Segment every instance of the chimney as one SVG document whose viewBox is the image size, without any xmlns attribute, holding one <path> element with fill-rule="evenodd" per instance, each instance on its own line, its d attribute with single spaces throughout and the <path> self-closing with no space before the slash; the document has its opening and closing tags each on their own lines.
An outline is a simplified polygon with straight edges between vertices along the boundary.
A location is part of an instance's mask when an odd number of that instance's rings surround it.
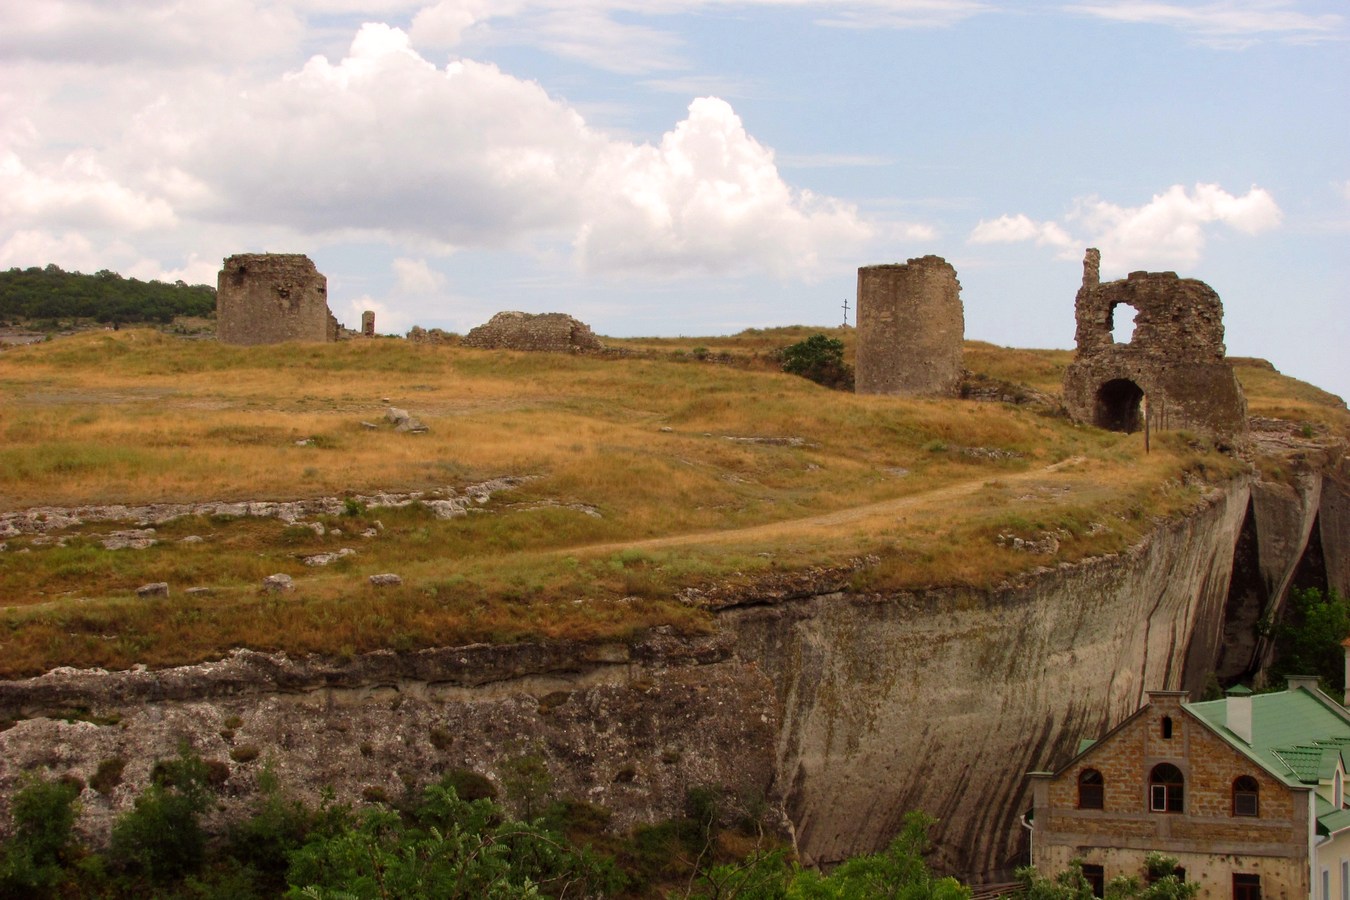
<svg viewBox="0 0 1350 900">
<path fill-rule="evenodd" d="M 1227 690 L 1226 695 L 1226 717 L 1228 729 L 1248 745 L 1252 744 L 1253 730 L 1252 703 L 1252 691 L 1240 684 Z"/>
<path fill-rule="evenodd" d="M 1287 685 L 1287 689 L 1291 691 L 1302 688 L 1311 691 L 1320 691 L 1320 680 L 1318 676 L 1295 675 L 1291 675 L 1286 677 Z"/>
</svg>

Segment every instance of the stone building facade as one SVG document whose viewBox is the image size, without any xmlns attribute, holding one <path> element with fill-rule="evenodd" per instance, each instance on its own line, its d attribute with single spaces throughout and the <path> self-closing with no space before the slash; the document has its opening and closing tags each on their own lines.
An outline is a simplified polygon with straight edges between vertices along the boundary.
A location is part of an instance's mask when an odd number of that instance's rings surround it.
<svg viewBox="0 0 1350 900">
<path fill-rule="evenodd" d="M 1100 282 L 1100 253 L 1095 249 L 1086 250 L 1083 281 L 1076 299 L 1076 354 L 1064 377 L 1064 404 L 1074 420 L 1112 430 L 1132 432 L 1148 427 L 1155 429 L 1190 429 L 1224 438 L 1246 433 L 1246 399 L 1225 354 L 1222 304 L 1216 292 L 1199 280 L 1179 278 L 1176 273 L 1133 272 L 1125 279 L 1104 283 Z M 1122 306 L 1136 310 L 1135 330 L 1127 344 L 1115 343 L 1112 331 Z"/>
<path fill-rule="evenodd" d="M 1341 809 L 1343 768 L 1339 741 L 1350 742 L 1350 719 L 1338 703 L 1305 684 L 1281 695 L 1266 695 L 1254 720 L 1251 694 L 1240 689 L 1224 700 L 1188 705 L 1185 692 L 1150 691 L 1146 705 L 1055 773 L 1032 773 L 1032 862 L 1044 875 L 1065 870 L 1076 859 L 1097 888 L 1121 875 L 1146 878 L 1146 858 L 1155 851 L 1177 859 L 1187 881 L 1200 882 L 1199 898 L 1306 900 L 1317 881 L 1340 887 L 1341 872 L 1350 870 L 1350 811 Z M 1317 757 L 1310 770 L 1286 764 L 1285 759 Z M 1308 734 L 1297 734 L 1299 722 L 1307 722 Z"/>
<path fill-rule="evenodd" d="M 469 331 L 461 343 L 465 346 L 487 349 L 497 349 L 574 352 L 604 349 L 602 344 L 588 326 L 569 315 L 558 313 L 532 314 L 515 311 L 498 312 L 490 321 Z"/>
<path fill-rule="evenodd" d="M 904 263 L 861 267 L 858 271 L 857 306 L 857 350 L 855 391 L 860 394 L 877 394 L 923 396 L 956 396 L 963 374 L 964 313 L 955 269 L 941 257 L 930 255 Z"/>
<path fill-rule="evenodd" d="M 302 254 L 265 254 L 236 254 L 225 259 L 218 277 L 217 310 L 218 341 L 229 344 L 254 345 L 287 342 L 332 342 L 338 339 L 340 326 L 327 306 L 327 281 L 309 258 Z"/>
</svg>

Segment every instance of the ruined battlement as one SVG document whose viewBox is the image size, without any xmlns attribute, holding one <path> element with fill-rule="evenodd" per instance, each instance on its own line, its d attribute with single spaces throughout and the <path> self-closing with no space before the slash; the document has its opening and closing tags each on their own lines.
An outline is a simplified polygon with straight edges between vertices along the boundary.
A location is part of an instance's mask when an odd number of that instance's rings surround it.
<svg viewBox="0 0 1350 900">
<path fill-rule="evenodd" d="M 1100 251 L 1090 247 L 1085 254 L 1083 280 L 1075 301 L 1077 354 L 1065 373 L 1064 402 L 1074 420 L 1126 433 L 1143 429 L 1191 429 L 1222 437 L 1236 436 L 1246 431 L 1246 400 L 1225 354 L 1222 302 L 1216 292 L 1201 280 L 1181 278 L 1174 272 L 1134 272 L 1119 281 L 1100 282 Z M 1117 316 L 1126 314 L 1122 306 L 1135 311 L 1134 331 L 1128 343 L 1116 343 L 1113 333 Z"/>
<path fill-rule="evenodd" d="M 256 345 L 291 341 L 314 342 L 336 342 L 340 327 L 327 306 L 327 281 L 305 254 L 235 254 L 225 259 L 218 277 L 217 305 L 218 341 L 229 344 Z"/>
<path fill-rule="evenodd" d="M 900 264 L 866 266 L 858 269 L 856 393 L 955 397 L 959 387 L 963 365 L 964 313 L 955 268 L 939 256 L 929 255 Z"/>
<path fill-rule="evenodd" d="M 532 314 L 516 311 L 498 312 L 486 323 L 471 330 L 461 341 L 464 346 L 486 349 L 503 349 L 533 351 L 573 352 L 604 349 L 602 344 L 587 325 L 569 315 L 558 313 Z"/>
</svg>

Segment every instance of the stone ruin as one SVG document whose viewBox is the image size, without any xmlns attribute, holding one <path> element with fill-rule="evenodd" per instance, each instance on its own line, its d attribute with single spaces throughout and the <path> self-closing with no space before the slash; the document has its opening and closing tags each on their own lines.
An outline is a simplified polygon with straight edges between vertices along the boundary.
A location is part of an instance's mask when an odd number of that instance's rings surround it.
<svg viewBox="0 0 1350 900">
<path fill-rule="evenodd" d="M 375 337 L 375 312 L 372 310 L 366 310 L 362 312 L 361 327 L 361 334 L 365 337 Z"/>
<path fill-rule="evenodd" d="M 516 311 L 497 312 L 488 322 L 469 331 L 461 341 L 464 346 L 486 349 L 503 349 L 533 351 L 552 351 L 575 352 L 604 349 L 602 345 L 588 326 L 571 316 L 560 313 L 530 314 Z"/>
<path fill-rule="evenodd" d="M 861 267 L 858 271 L 857 306 L 857 354 L 855 387 L 856 393 L 925 396 L 956 396 L 963 376 L 964 313 L 955 269 L 941 257 L 930 255 L 904 263 Z"/>
<path fill-rule="evenodd" d="M 1246 399 L 1225 354 L 1222 304 L 1217 293 L 1200 280 L 1179 278 L 1175 272 L 1133 272 L 1125 279 L 1104 283 L 1100 282 L 1100 252 L 1091 248 L 1086 251 L 1082 285 L 1076 297 L 1076 356 L 1065 372 L 1064 403 L 1073 420 L 1115 431 L 1131 432 L 1143 429 L 1188 429 L 1226 438 L 1241 434 L 1247 429 Z M 1124 305 L 1136 311 L 1134 334 L 1128 343 L 1115 343 L 1113 329 L 1118 309 Z"/>
<path fill-rule="evenodd" d="M 318 272 L 312 261 L 303 254 L 264 254 L 236 254 L 225 259 L 218 277 L 217 308 L 217 333 L 219 342 L 240 345 L 259 345 L 291 341 L 312 342 L 332 342 L 338 339 L 340 327 L 328 308 L 326 278 Z"/>
</svg>

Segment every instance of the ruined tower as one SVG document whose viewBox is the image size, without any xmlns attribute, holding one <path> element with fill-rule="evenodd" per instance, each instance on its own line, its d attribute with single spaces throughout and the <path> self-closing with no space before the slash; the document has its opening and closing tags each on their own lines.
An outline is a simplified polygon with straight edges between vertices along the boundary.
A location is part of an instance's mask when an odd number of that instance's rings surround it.
<svg viewBox="0 0 1350 900">
<path fill-rule="evenodd" d="M 289 341 L 328 342 L 337 340 L 339 325 L 327 306 L 327 279 L 318 272 L 312 261 L 304 254 L 238 254 L 225 259 L 218 277 L 217 308 L 217 338 L 222 343 L 248 345 L 277 343 Z"/>
<path fill-rule="evenodd" d="M 930 255 L 900 264 L 865 266 L 858 270 L 856 393 L 955 397 L 962 377 L 962 344 L 964 337 L 964 313 L 955 269 L 941 257 Z"/>
<path fill-rule="evenodd" d="M 1216 292 L 1199 280 L 1179 278 L 1176 273 L 1133 272 L 1126 279 L 1100 283 L 1100 251 L 1088 248 L 1085 255 L 1083 281 L 1076 299 L 1076 356 L 1065 372 L 1064 401 L 1072 419 L 1107 429 L 1132 432 L 1148 426 L 1153 429 L 1189 429 L 1223 437 L 1237 436 L 1246 430 L 1246 400 L 1230 364 L 1226 361 L 1221 301 Z M 1117 343 L 1113 336 L 1114 323 L 1123 305 L 1135 311 L 1135 328 L 1129 343 Z"/>
</svg>

